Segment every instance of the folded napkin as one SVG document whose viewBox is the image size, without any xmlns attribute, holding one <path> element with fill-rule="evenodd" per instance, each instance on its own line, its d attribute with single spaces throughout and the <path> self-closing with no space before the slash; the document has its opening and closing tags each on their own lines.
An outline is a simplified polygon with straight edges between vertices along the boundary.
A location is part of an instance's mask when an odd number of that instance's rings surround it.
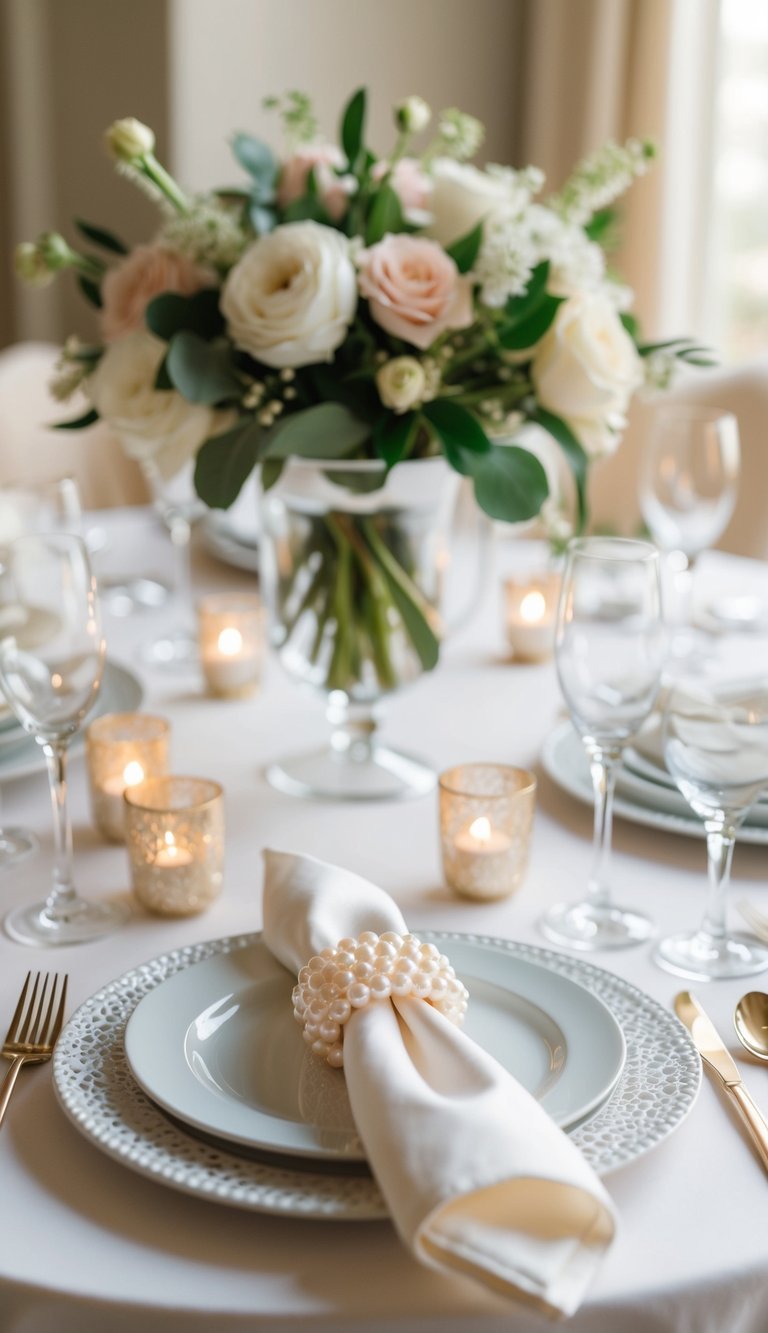
<svg viewBox="0 0 768 1333">
<path fill-rule="evenodd" d="M 417 998 L 391 998 L 354 1011 L 344 1031 L 344 1071 L 352 1112 L 369 1162 L 399 1234 L 418 1259 L 433 1267 L 475 1279 L 496 1293 L 525 1300 L 553 1315 L 574 1313 L 615 1233 L 615 1218 L 607 1192 L 573 1144 L 511 1075 L 431 1005 Z M 309 857 L 265 851 L 264 940 L 272 952 L 294 974 L 324 948 L 363 931 L 407 933 L 408 928 L 396 904 L 384 891 L 354 874 Z"/>
</svg>

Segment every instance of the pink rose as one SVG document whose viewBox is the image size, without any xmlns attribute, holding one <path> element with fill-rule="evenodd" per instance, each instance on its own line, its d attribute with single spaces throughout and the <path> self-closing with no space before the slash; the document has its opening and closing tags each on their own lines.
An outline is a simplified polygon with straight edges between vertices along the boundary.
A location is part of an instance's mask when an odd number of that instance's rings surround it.
<svg viewBox="0 0 768 1333">
<path fill-rule="evenodd" d="M 422 349 L 427 349 L 443 330 L 465 328 L 474 321 L 470 278 L 460 276 L 455 263 L 435 241 L 405 234 L 388 234 L 378 243 L 360 253 L 358 282 L 361 293 L 369 300 L 372 318 L 386 331 Z"/>
<path fill-rule="evenodd" d="M 400 199 L 401 205 L 406 216 L 415 222 L 426 224 L 430 207 L 432 187 L 431 180 L 416 159 L 405 157 L 396 162 L 390 179 L 390 183 Z M 385 175 L 388 169 L 388 162 L 380 161 L 373 168 L 372 177 L 376 182 Z"/>
<path fill-rule="evenodd" d="M 355 184 L 354 177 L 337 175 L 333 168 L 343 169 L 347 161 L 338 147 L 328 144 L 308 144 L 300 147 L 283 165 L 280 176 L 277 195 L 279 207 L 283 208 L 306 194 L 309 174 L 314 167 L 319 198 L 332 220 L 338 221 L 346 211 L 351 193 Z"/>
<path fill-rule="evenodd" d="M 129 333 L 145 329 L 145 312 L 148 304 L 156 296 L 167 291 L 189 296 L 206 287 L 215 285 L 215 276 L 186 256 L 164 245 L 138 245 L 122 260 L 109 270 L 103 280 L 101 290 L 102 299 L 101 324 L 104 339 L 111 342 Z"/>
</svg>

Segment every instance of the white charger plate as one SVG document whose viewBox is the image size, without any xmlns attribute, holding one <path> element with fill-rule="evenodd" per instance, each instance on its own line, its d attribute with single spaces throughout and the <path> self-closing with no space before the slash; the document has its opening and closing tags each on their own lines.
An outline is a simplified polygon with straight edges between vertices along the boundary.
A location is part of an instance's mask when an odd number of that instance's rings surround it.
<svg viewBox="0 0 768 1333">
<path fill-rule="evenodd" d="M 692 814 L 679 812 L 673 793 L 654 783 L 626 773 L 621 775 L 621 785 L 614 800 L 614 813 L 633 822 L 670 832 L 703 839 L 706 835 L 703 823 Z M 594 804 L 593 788 L 586 755 L 581 741 L 569 720 L 558 726 L 544 744 L 541 757 L 544 770 L 553 781 L 569 794 L 590 806 Z M 768 846 L 768 824 L 744 822 L 737 836 L 740 842 Z M 681 796 L 684 808 L 689 809 Z"/>
<path fill-rule="evenodd" d="M 307 1050 L 292 1014 L 291 991 L 295 980 L 277 961 L 260 939 L 244 949 L 214 956 L 175 974 L 145 997 L 130 1017 L 125 1036 L 126 1058 L 139 1085 L 166 1111 L 198 1130 L 253 1149 L 320 1160 L 365 1160 L 364 1152 L 356 1131 L 343 1078 Z M 583 985 L 488 943 L 456 938 L 450 945 L 450 960 L 471 994 L 464 1031 L 512 1073 L 564 1129 L 581 1121 L 607 1098 L 621 1075 L 626 1049 L 621 1029 L 607 1007 Z M 427 941 L 431 933 L 418 932 Z"/>
<path fill-rule="evenodd" d="M 130 712 L 138 709 L 143 697 L 143 688 L 137 677 L 129 669 L 107 660 L 104 670 L 102 685 L 96 700 L 81 729 L 69 746 L 69 756 L 76 755 L 84 747 L 84 727 L 98 716 L 115 712 Z M 15 744 L 0 747 L 0 784 L 25 777 L 44 769 L 46 761 L 41 747 L 19 727 L 19 736 Z"/>
<path fill-rule="evenodd" d="M 385 1203 L 372 1177 L 332 1167 L 305 1169 L 299 1161 L 255 1161 L 192 1136 L 160 1110 L 137 1086 L 124 1055 L 125 1024 L 140 1000 L 168 977 L 206 958 L 251 946 L 255 936 L 245 935 L 184 947 L 142 964 L 105 986 L 78 1008 L 65 1027 L 53 1056 L 54 1088 L 65 1114 L 94 1147 L 147 1178 L 198 1197 L 257 1212 L 326 1220 L 367 1220 L 387 1217 Z M 546 968 L 552 975 L 568 977 L 589 989 L 609 1007 L 626 1038 L 627 1056 L 619 1084 L 605 1103 L 569 1136 L 600 1176 L 640 1158 L 674 1131 L 693 1107 L 701 1082 L 701 1061 L 685 1028 L 669 1010 L 617 975 L 570 955 L 494 938 L 434 934 L 448 954 L 454 954 L 457 941 L 471 939 Z"/>
</svg>

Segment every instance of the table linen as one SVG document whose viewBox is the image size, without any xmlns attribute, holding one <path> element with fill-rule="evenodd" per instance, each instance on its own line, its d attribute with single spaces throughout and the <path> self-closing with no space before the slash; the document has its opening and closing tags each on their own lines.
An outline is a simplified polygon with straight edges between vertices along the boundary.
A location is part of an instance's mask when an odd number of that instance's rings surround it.
<svg viewBox="0 0 768 1333">
<path fill-rule="evenodd" d="M 11 1333 L 251 1333 L 317 1333 L 537 1333 L 543 1319 L 410 1260 L 389 1223 L 329 1224 L 262 1217 L 198 1200 L 146 1180 L 96 1152 L 67 1122 L 54 1098 L 47 1066 L 22 1078 L 0 1138 L 0 1330 Z M 545 906 L 584 886 L 590 863 L 591 814 L 541 775 L 529 873 L 516 898 L 483 905 L 457 899 L 444 888 L 440 872 L 436 798 L 391 805 L 335 806 L 292 800 L 266 786 L 262 766 L 293 743 L 303 749 L 325 737 L 322 703 L 299 690 L 269 662 L 262 696 L 243 704 L 206 700 L 200 678 L 151 675 L 142 671 L 138 646 L 164 624 L 162 611 L 108 624 L 110 654 L 143 676 L 146 708 L 172 719 L 172 769 L 218 779 L 226 789 L 227 839 L 224 894 L 207 914 L 176 923 L 137 915 L 120 935 L 55 954 L 55 967 L 69 971 L 73 1007 L 125 970 L 170 948 L 261 926 L 259 850 L 269 843 L 346 865 L 391 893 L 411 926 L 511 937 L 541 945 L 535 922 Z M 714 1088 L 706 1081 L 691 1115 L 663 1145 L 606 1181 L 622 1221 L 617 1239 L 580 1311 L 568 1322 L 570 1333 L 763 1333 L 768 1324 L 768 1256 L 765 1177 Z M 507 661 L 496 579 L 489 575 L 485 603 L 467 631 L 448 642 L 438 671 L 392 701 L 384 726 L 388 738 L 428 757 L 439 770 L 457 762 L 497 760 L 536 768 L 541 745 L 562 714 L 553 665 L 516 667 Z M 699 920 L 706 893 L 703 844 L 616 820 L 613 869 L 617 891 L 645 906 L 666 933 Z M 53 855 L 43 771 L 3 786 L 3 818 L 31 826 L 42 840 L 42 852 L 0 879 L 2 906 L 32 899 L 48 876 Z M 78 884 L 88 894 L 122 895 L 129 885 L 125 850 L 103 843 L 91 824 L 84 763 L 72 761 L 71 788 Z M 111 543 L 101 562 L 106 574 L 163 572 L 168 566 L 167 538 L 151 514 L 134 510 L 98 515 Z M 652 966 L 647 948 L 592 956 L 669 1006 L 681 983 Z M 0 936 L 0 1012 L 9 1017 L 28 966 L 51 967 L 51 954 L 21 949 Z M 767 909 L 768 854 L 760 847 L 736 847 L 734 899 L 745 894 Z M 708 592 L 744 576 L 765 587 L 765 569 L 720 556 L 702 557 L 701 576 Z M 198 548 L 194 575 L 200 590 L 252 587 L 250 578 L 211 560 Z M 724 983 L 703 988 L 703 1004 L 728 1039 L 734 1005 L 746 984 Z M 729 1040 L 755 1099 L 768 1106 L 768 1074 L 742 1057 L 734 1033 Z M 767 640 L 735 635 L 722 648 L 755 662 L 768 659 Z M 522 555 L 505 542 L 497 571 L 512 573 Z"/>
</svg>

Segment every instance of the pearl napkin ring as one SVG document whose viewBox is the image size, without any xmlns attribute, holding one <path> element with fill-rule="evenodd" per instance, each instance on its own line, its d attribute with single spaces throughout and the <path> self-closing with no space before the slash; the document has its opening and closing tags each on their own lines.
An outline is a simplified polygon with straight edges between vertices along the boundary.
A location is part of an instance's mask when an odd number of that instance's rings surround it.
<svg viewBox="0 0 768 1333">
<path fill-rule="evenodd" d="M 450 962 L 432 943 L 422 943 L 416 936 L 388 931 L 380 935 L 366 930 L 356 938 L 345 937 L 334 947 L 325 948 L 300 970 L 292 995 L 295 1019 L 302 1025 L 304 1040 L 315 1054 L 322 1057 L 335 1069 L 343 1066 L 343 1029 L 355 1009 L 364 1008 L 370 1001 L 409 996 L 427 1001 L 457 1026 L 463 1022 L 467 1007 L 468 991 L 458 979 Z"/>
</svg>

